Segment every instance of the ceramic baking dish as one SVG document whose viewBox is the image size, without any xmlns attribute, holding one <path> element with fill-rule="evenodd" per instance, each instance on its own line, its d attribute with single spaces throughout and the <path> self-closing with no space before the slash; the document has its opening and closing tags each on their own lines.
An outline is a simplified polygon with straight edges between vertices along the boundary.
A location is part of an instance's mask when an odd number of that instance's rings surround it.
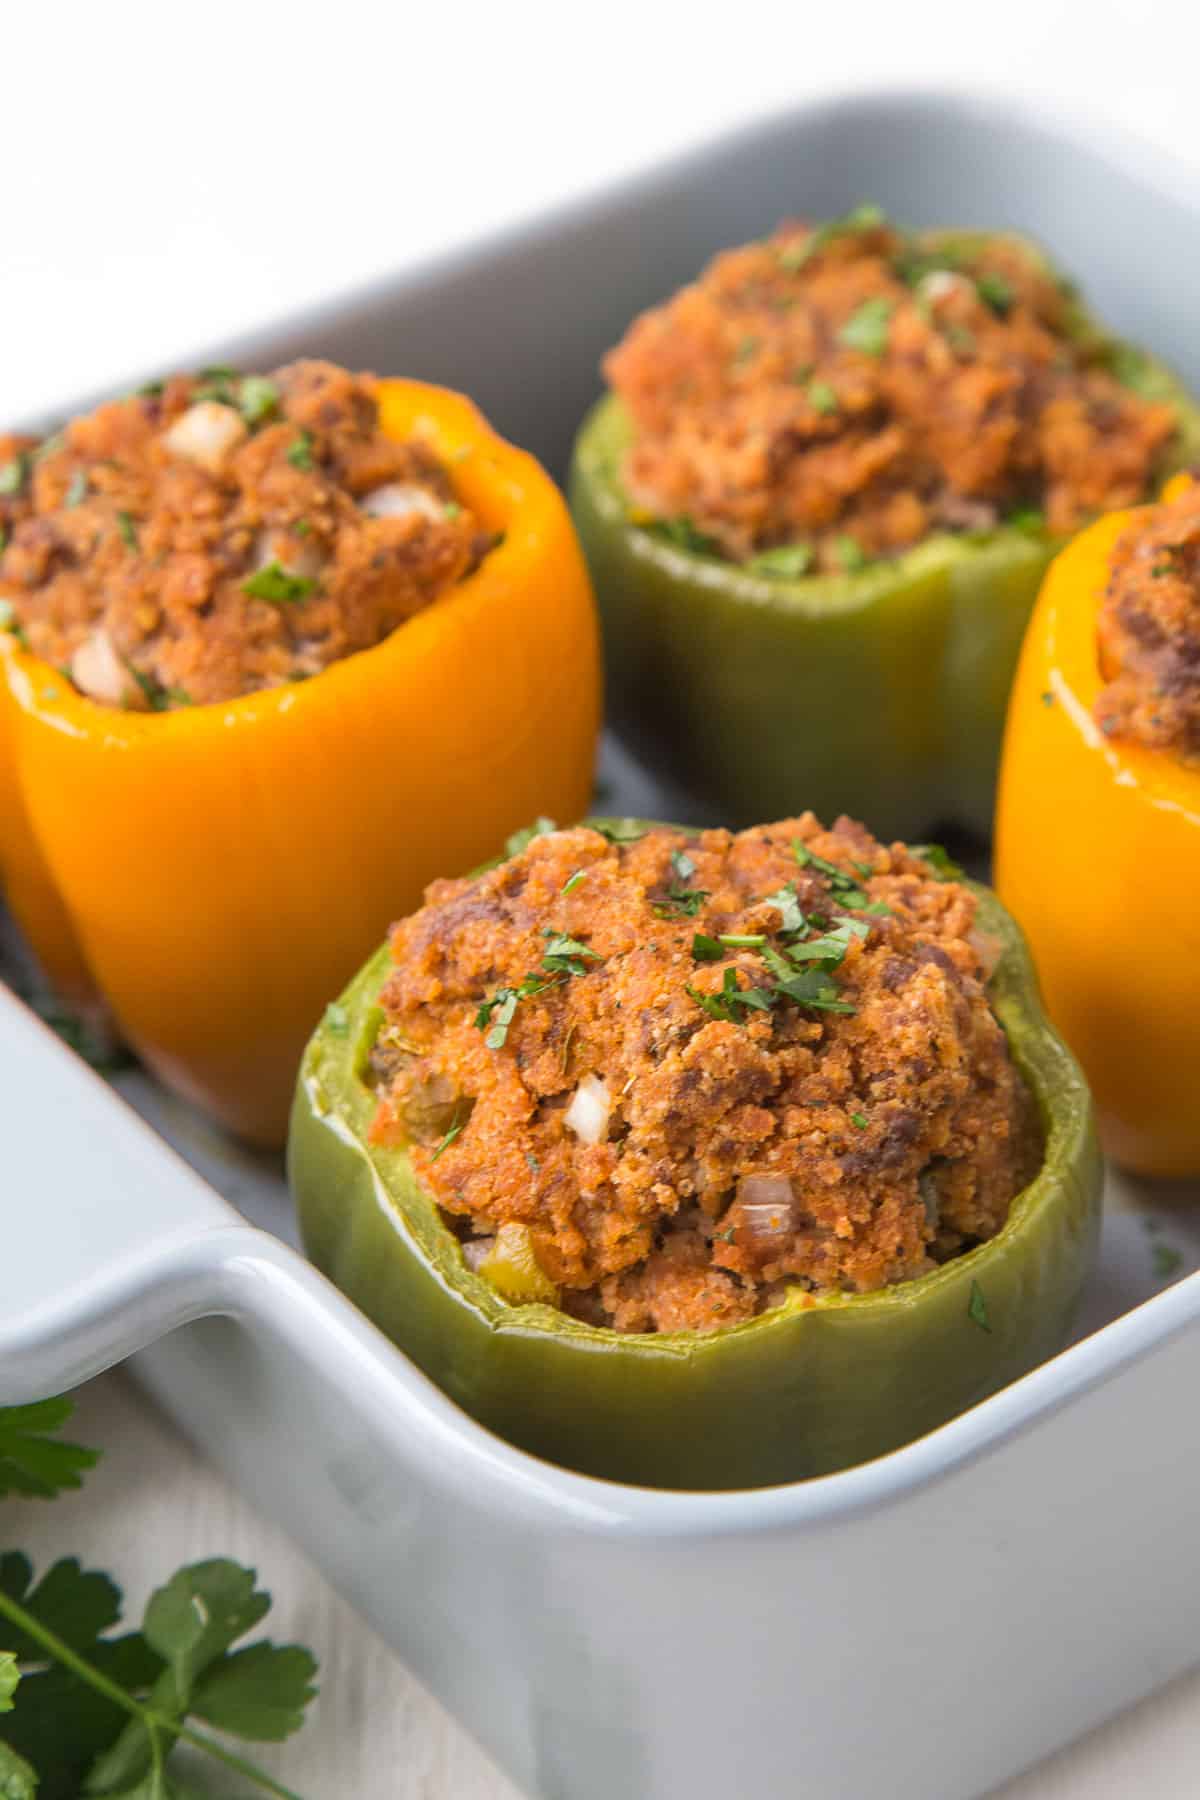
<svg viewBox="0 0 1200 1800">
<path fill-rule="evenodd" d="M 738 1795 L 961 1800 L 981 1793 L 1200 1658 L 1200 1437 L 1193 1422 L 1200 1371 L 1200 1280 L 1200 1234 L 1179 1193 L 1110 1180 L 1101 1265 L 1087 1297 L 1079 1341 L 1054 1361 L 920 1442 L 868 1466 L 806 1484 L 724 1495 L 654 1492 L 584 1479 L 516 1452 L 468 1420 L 297 1254 L 277 1165 L 238 1151 L 136 1071 L 106 1085 L 18 1001 L 0 988 L 4 1224 L 0 1252 L 0 1401 L 19 1401 L 68 1386 L 135 1351 L 138 1377 L 263 1510 L 278 1518 L 524 1790 L 545 1800 L 725 1800 Z M 759 233 L 785 212 L 833 213 L 870 196 L 906 220 L 1014 226 L 1046 239 L 1120 331 L 1161 351 L 1200 389 L 1200 349 L 1186 269 L 1199 267 L 1200 219 L 1188 173 L 1103 131 L 1037 118 L 1016 101 L 917 94 L 837 99 L 748 131 L 525 230 L 249 341 L 206 348 L 204 356 L 266 365 L 302 351 L 448 382 L 472 392 L 498 425 L 561 471 L 573 429 L 596 389 L 596 359 L 635 309 L 672 288 L 719 246 Z M 671 799 L 613 757 L 606 809 L 672 817 Z"/>
</svg>

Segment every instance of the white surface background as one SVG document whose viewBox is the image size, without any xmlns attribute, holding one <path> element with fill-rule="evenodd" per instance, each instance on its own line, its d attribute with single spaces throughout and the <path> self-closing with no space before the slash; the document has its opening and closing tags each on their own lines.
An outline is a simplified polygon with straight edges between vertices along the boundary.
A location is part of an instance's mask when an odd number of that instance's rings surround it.
<svg viewBox="0 0 1200 1800">
<path fill-rule="evenodd" d="M 258 4 L 53 6 L 9 3 L 3 14 L 0 211 L 0 417 L 50 414 L 76 397 L 150 369 L 517 219 L 753 115 L 840 88 L 956 81 L 1007 88 L 1131 127 L 1200 168 L 1196 25 L 1184 0 L 963 4 L 855 0 L 833 7 L 628 4 L 463 6 Z M 278 1534 L 197 1460 L 119 1377 L 84 1394 L 81 1435 L 110 1447 L 107 1465 L 82 1497 L 47 1508 L 5 1507 L 4 1539 L 44 1554 L 74 1551 L 119 1570 L 134 1600 L 180 1561 L 224 1551 L 254 1563 L 277 1597 L 275 1632 L 311 1641 L 322 1657 L 324 1691 L 311 1727 L 270 1765 L 312 1800 L 514 1800 L 512 1791 Z M 1007 1800 L 1192 1800 L 1200 1790 L 1200 1678 L 1188 1678 L 1004 1791 Z M 1200 282 L 1200 269 L 1183 267 L 1146 276 Z"/>
</svg>

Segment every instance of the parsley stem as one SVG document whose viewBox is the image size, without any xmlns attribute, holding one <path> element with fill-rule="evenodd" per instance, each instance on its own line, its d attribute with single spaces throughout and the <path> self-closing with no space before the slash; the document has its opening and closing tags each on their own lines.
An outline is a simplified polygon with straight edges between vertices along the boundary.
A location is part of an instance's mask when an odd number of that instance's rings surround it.
<svg viewBox="0 0 1200 1800">
<path fill-rule="evenodd" d="M 264 1771 L 230 1751 L 206 1734 L 197 1731 L 185 1724 L 169 1726 L 180 1739 L 205 1752 L 280 1800 L 303 1800 L 294 1791 L 277 1782 Z"/>
<path fill-rule="evenodd" d="M 301 1800 L 301 1796 L 273 1780 L 270 1776 L 208 1737 L 185 1724 L 168 1718 L 138 1701 L 134 1696 L 95 1667 L 0 1589 L 0 1615 L 45 1649 L 49 1655 L 114 1704 L 136 1718 L 146 1727 L 157 1772 L 160 1766 L 161 1748 L 159 1733 L 165 1731 L 205 1752 L 280 1800 Z"/>
</svg>

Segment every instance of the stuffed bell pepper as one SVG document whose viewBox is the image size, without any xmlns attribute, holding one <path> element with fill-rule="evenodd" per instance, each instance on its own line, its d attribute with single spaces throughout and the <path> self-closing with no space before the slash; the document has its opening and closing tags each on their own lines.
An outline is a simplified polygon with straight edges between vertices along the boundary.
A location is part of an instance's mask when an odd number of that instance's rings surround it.
<svg viewBox="0 0 1200 1800">
<path fill-rule="evenodd" d="M 821 1474 L 876 1456 L 933 1428 L 1060 1348 L 1095 1242 L 1100 1177 L 1086 1086 L 1045 1018 L 1018 931 L 992 896 L 899 843 L 887 848 L 846 818 L 827 831 L 811 814 L 737 834 L 612 821 L 544 834 L 470 879 L 438 881 L 328 1011 L 302 1063 L 289 1148 L 290 1178 L 312 1258 L 470 1414 L 521 1447 L 595 1475 L 669 1487 L 734 1488 Z"/>
<path fill-rule="evenodd" d="M 637 320 L 603 365 L 611 391 L 586 422 L 576 444 L 570 495 L 604 618 L 611 715 L 634 749 L 673 776 L 700 810 L 740 822 L 792 808 L 799 791 L 820 811 L 844 807 L 888 835 L 920 834 L 942 824 L 988 832 L 1006 699 L 1028 614 L 1054 549 L 1095 513 L 1147 498 L 1163 473 L 1200 448 L 1200 414 L 1164 368 L 1105 333 L 1037 249 L 1016 236 L 940 231 L 908 235 L 865 206 L 829 225 L 786 223 L 765 239 L 719 255 L 696 282 Z"/>
<path fill-rule="evenodd" d="M 1200 1056 L 1200 910 L 1191 877 L 1200 875 L 1200 486 L 1180 475 L 1157 505 L 1113 514 L 1087 529 L 1053 564 L 1029 629 L 1010 708 L 997 818 L 997 881 L 1028 934 L 1052 1015 L 1080 1057 L 1095 1091 L 1105 1145 L 1116 1160 L 1141 1174 L 1200 1175 L 1200 1120 L 1195 1095 Z"/>
<path fill-rule="evenodd" d="M 118 1030 L 165 1082 L 252 1142 L 281 1143 L 300 1053 L 322 1005 L 438 869 L 476 861 L 531 810 L 569 812 L 587 804 L 598 720 L 598 651 L 589 583 L 562 499 L 535 461 L 498 438 L 466 399 L 432 386 L 353 375 L 323 362 L 299 362 L 266 377 L 219 369 L 157 383 L 74 421 L 51 440 L 0 439 L 0 861 L 7 900 L 50 977 L 73 1004 L 107 1009 Z"/>
</svg>

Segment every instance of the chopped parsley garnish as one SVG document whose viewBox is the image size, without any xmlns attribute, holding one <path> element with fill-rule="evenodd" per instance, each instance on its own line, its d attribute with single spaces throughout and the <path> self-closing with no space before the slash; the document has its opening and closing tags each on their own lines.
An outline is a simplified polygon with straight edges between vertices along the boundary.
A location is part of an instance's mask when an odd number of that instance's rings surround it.
<svg viewBox="0 0 1200 1800">
<path fill-rule="evenodd" d="M 858 540 L 846 533 L 835 537 L 835 549 L 839 564 L 843 571 L 849 573 L 858 571 L 865 567 L 870 560 Z"/>
<path fill-rule="evenodd" d="M 1152 577 L 1156 579 L 1171 576 L 1177 573 L 1172 552 L 1166 552 L 1163 560 L 1153 563 L 1151 570 Z"/>
<path fill-rule="evenodd" d="M 673 850 L 670 856 L 670 860 L 673 871 L 682 883 L 688 883 L 696 872 L 696 864 L 685 851 Z"/>
<path fill-rule="evenodd" d="M 301 602 L 315 589 L 315 579 L 292 574 L 276 558 L 241 583 L 242 591 L 249 595 L 277 604 Z"/>
<path fill-rule="evenodd" d="M 151 711 L 164 711 L 169 709 L 169 690 L 152 675 L 137 668 L 131 664 L 126 665 L 144 695 Z"/>
<path fill-rule="evenodd" d="M 672 885 L 669 889 L 665 900 L 654 904 L 653 910 L 661 917 L 695 917 L 709 896 L 709 890 L 694 889 L 683 886 Z"/>
<path fill-rule="evenodd" d="M 722 934 L 718 940 L 721 945 L 732 948 L 757 948 L 763 946 L 767 940 L 763 934 Z"/>
<path fill-rule="evenodd" d="M 569 876 L 560 889 L 560 893 L 564 895 L 571 893 L 586 877 L 587 871 L 583 869 L 578 869 Z"/>
<path fill-rule="evenodd" d="M 936 844 L 910 845 L 910 852 L 925 862 L 939 881 L 950 881 L 963 879 L 964 871 L 948 854 L 942 846 Z"/>
<path fill-rule="evenodd" d="M 431 1164 L 437 1161 L 444 1152 L 453 1144 L 463 1131 L 466 1120 L 456 1120 L 447 1131 L 430 1158 Z"/>
<path fill-rule="evenodd" d="M 349 1014 L 346 1007 L 336 1002 L 331 1002 L 326 1007 L 322 1021 L 324 1029 L 332 1036 L 343 1038 L 347 1036 L 349 1027 Z"/>
<path fill-rule="evenodd" d="M 688 517 L 681 516 L 674 519 L 657 521 L 651 528 L 654 533 L 676 547 L 695 554 L 711 554 L 718 548 L 716 541 L 700 531 Z"/>
<path fill-rule="evenodd" d="M 81 504 L 87 495 L 89 482 L 87 473 L 83 470 L 77 470 L 73 476 L 66 492 L 64 504 L 66 508 L 74 508 Z"/>
<path fill-rule="evenodd" d="M 117 523 L 119 534 L 128 548 L 136 552 L 138 548 L 138 540 L 134 522 L 130 514 L 126 511 L 118 511 L 117 516 Z"/>
<path fill-rule="evenodd" d="M 648 827 L 636 820 L 628 818 L 609 822 L 593 821 L 592 828 L 610 843 L 617 846 L 636 842 L 646 835 Z"/>
<path fill-rule="evenodd" d="M 162 394 L 165 388 L 165 382 L 159 378 L 144 383 L 134 390 L 134 397 L 141 398 L 155 398 Z"/>
<path fill-rule="evenodd" d="M 869 1122 L 867 1115 L 859 1111 L 855 1111 L 850 1116 L 851 1122 L 859 1131 L 867 1129 Z"/>
<path fill-rule="evenodd" d="M 723 960 L 725 953 L 718 939 L 706 934 L 696 932 L 692 941 L 692 954 L 694 959 L 701 962 L 710 962 Z"/>
<path fill-rule="evenodd" d="M 580 976 L 587 972 L 585 959 L 597 962 L 604 960 L 599 954 L 579 939 L 547 927 L 542 934 L 547 940 L 547 946 L 543 956 L 543 965 L 550 973 Z"/>
<path fill-rule="evenodd" d="M 1131 346 L 1123 343 L 1116 343 L 1108 351 L 1107 362 L 1108 370 L 1121 385 L 1140 391 L 1146 385 L 1147 363 L 1145 356 Z"/>
<path fill-rule="evenodd" d="M 685 983 L 685 991 L 707 1013 L 715 1019 L 742 1024 L 748 1011 L 770 1011 L 773 1004 L 773 996 L 764 990 L 753 988 L 743 990 L 739 987 L 735 970 L 729 967 L 725 972 L 722 990 L 715 994 L 706 994 Z"/>
<path fill-rule="evenodd" d="M 261 423 L 277 409 L 281 393 L 274 382 L 264 377 L 252 375 L 242 379 L 237 390 L 237 408 L 246 423 L 252 428 Z"/>
<path fill-rule="evenodd" d="M 1 554 L 7 545 L 8 537 L 7 532 L 4 527 L 0 524 L 0 552 Z"/>
<path fill-rule="evenodd" d="M 780 932 L 786 935 L 801 933 L 807 929 L 806 921 L 798 900 L 794 885 L 788 884 L 763 898 L 761 904 L 768 905 L 779 911 L 781 915 Z"/>
<path fill-rule="evenodd" d="M 538 1157 L 532 1152 L 528 1151 L 525 1153 L 527 1164 L 532 1172 L 536 1173 L 540 1172 L 540 1163 Z"/>
<path fill-rule="evenodd" d="M 30 464 L 28 456 L 24 453 L 19 453 L 0 466 L 0 496 L 13 496 L 20 492 L 27 478 Z"/>
<path fill-rule="evenodd" d="M 553 834 L 557 829 L 556 821 L 544 816 L 539 816 L 529 825 L 518 829 L 506 839 L 504 848 L 507 856 L 511 857 L 520 854 L 536 837 Z"/>
<path fill-rule="evenodd" d="M 788 246 L 779 252 L 780 267 L 789 272 L 796 272 L 829 243 L 838 237 L 876 228 L 885 222 L 885 215 L 880 207 L 873 203 L 861 203 L 839 218 L 828 221 L 814 229 L 801 244 Z"/>
<path fill-rule="evenodd" d="M 986 1332 L 991 1333 L 992 1328 L 989 1321 L 985 1298 L 977 1280 L 972 1280 L 968 1307 L 967 1311 L 969 1319 L 977 1326 Z"/>
<path fill-rule="evenodd" d="M 998 316 L 1003 317 L 1010 311 L 1014 302 L 1014 292 L 1010 283 L 1003 277 L 996 273 L 985 271 L 975 276 L 975 285 L 980 296 Z"/>
<path fill-rule="evenodd" d="M 813 552 L 810 546 L 802 544 L 780 546 L 763 551 L 748 560 L 745 567 L 750 572 L 786 579 L 797 579 L 809 573 L 813 563 Z"/>
<path fill-rule="evenodd" d="M 313 468 L 313 438 L 307 430 L 302 430 L 286 452 L 286 460 L 294 467 L 307 472 Z"/>
<path fill-rule="evenodd" d="M 1035 508 L 1020 508 L 1009 515 L 1005 522 L 1009 528 L 1032 534 L 1040 533 L 1046 531 L 1046 518 L 1044 512 Z"/>
<path fill-rule="evenodd" d="M 839 407 L 838 394 L 831 384 L 822 380 L 815 380 L 808 385 L 806 396 L 809 403 L 816 412 L 823 415 L 835 413 Z"/>
<path fill-rule="evenodd" d="M 893 309 L 893 301 L 882 296 L 874 296 L 863 301 L 838 332 L 838 340 L 844 345 L 876 358 L 881 357 L 887 346 L 890 319 Z"/>
<path fill-rule="evenodd" d="M 446 503 L 443 508 L 443 517 L 447 520 L 452 520 L 460 516 L 463 510 L 460 503 L 452 500 Z"/>
<path fill-rule="evenodd" d="M 504 1046 L 519 1002 L 588 972 L 585 959 L 601 961 L 600 954 L 570 935 L 547 928 L 543 934 L 548 941 L 542 960 L 545 974 L 528 973 L 517 987 L 502 986 L 478 1008 L 474 1020 L 475 1028 L 488 1031 L 484 1042 L 489 1049 L 498 1050 Z"/>
</svg>

